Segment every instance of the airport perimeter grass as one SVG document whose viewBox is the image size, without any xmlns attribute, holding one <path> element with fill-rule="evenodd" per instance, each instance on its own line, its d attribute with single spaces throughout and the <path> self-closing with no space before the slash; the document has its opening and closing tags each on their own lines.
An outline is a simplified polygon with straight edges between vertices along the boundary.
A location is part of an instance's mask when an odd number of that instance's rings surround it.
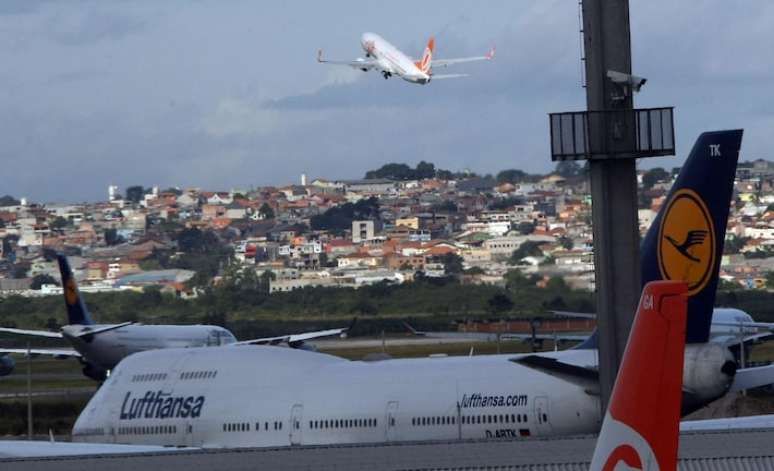
<svg viewBox="0 0 774 471">
<path fill-rule="evenodd" d="M 493 354 L 498 353 L 498 345 L 494 342 L 413 343 L 409 345 L 395 345 L 394 341 L 406 338 L 388 338 L 384 350 L 378 339 L 368 347 L 353 348 L 341 346 L 320 349 L 324 353 L 331 354 L 354 360 L 360 360 L 370 354 L 386 352 L 391 358 L 409 358 L 424 357 L 435 354 L 458 355 L 469 355 L 472 346 L 474 355 Z M 33 398 L 34 428 L 36 434 L 47 434 L 50 428 L 57 435 L 68 435 L 78 415 L 91 395 L 75 392 L 69 395 Z M 73 390 L 97 386 L 95 382 L 82 376 L 79 362 L 72 360 L 58 360 L 35 358 L 32 362 L 32 391 Z M 26 397 L 0 399 L 0 436 L 19 436 L 26 434 Z M 26 392 L 26 360 L 19 358 L 15 372 L 0 379 L 0 394 Z M 754 396 L 753 404 L 744 409 L 747 414 L 774 411 L 774 395 L 767 392 L 755 392 Z M 753 361 L 774 361 L 774 343 L 755 346 L 751 357 Z M 522 353 L 530 351 L 529 345 L 522 342 L 500 342 L 500 353 Z M 545 350 L 553 350 L 553 345 L 549 341 L 543 345 Z"/>
</svg>

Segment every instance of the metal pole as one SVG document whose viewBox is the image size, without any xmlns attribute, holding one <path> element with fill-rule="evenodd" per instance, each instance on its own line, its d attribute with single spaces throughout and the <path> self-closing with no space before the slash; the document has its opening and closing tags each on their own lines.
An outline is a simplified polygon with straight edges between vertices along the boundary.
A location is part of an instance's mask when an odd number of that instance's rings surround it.
<svg viewBox="0 0 774 471">
<path fill-rule="evenodd" d="M 595 272 L 595 281 L 597 296 L 601 406 L 603 413 L 606 408 L 623 354 L 641 289 L 637 208 L 636 168 L 634 156 L 617 156 L 616 159 L 590 160 Z M 624 98 L 607 77 L 608 70 L 631 74 L 631 55 L 628 0 L 582 0 L 586 77 L 587 107 L 589 111 L 614 110 L 631 110 L 633 106 L 631 92 Z M 601 143 L 611 151 L 617 148 L 633 148 L 634 129 L 623 111 L 598 120 L 590 120 L 589 142 Z"/>
<path fill-rule="evenodd" d="M 27 439 L 32 441 L 33 430 L 33 426 L 32 399 L 31 376 L 31 346 L 29 340 L 27 343 Z"/>
</svg>

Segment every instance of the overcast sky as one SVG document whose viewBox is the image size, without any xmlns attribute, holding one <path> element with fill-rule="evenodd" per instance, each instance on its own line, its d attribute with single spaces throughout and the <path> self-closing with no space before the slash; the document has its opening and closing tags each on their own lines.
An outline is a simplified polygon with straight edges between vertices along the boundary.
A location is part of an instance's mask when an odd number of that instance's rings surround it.
<svg viewBox="0 0 774 471">
<path fill-rule="evenodd" d="M 3 0 L 0 4 L 0 156 L 3 171 L 0 192 L 39 201 L 106 200 L 107 185 L 194 186 L 221 190 L 298 182 L 301 172 L 313 177 L 356 178 L 385 163 L 431 161 L 441 168 L 490 172 L 513 167 L 535 172 L 552 168 L 548 147 L 547 112 L 584 109 L 586 100 L 580 84 L 578 13 L 576 0 L 328 2 L 186 1 L 83 1 Z M 701 130 L 744 127 L 743 159 L 774 158 L 771 147 L 774 130 L 774 2 L 767 0 L 682 2 L 653 0 L 631 2 L 634 73 L 650 79 L 635 101 L 638 107 L 675 105 L 678 157 L 651 159 L 646 165 L 677 166 Z M 420 86 L 394 79 L 385 81 L 378 75 L 315 63 L 318 47 L 331 59 L 353 59 L 361 55 L 359 39 L 363 31 L 377 32 L 408 54 L 419 55 L 429 35 L 436 35 L 436 58 L 480 54 L 496 44 L 498 56 L 490 63 L 465 64 L 453 69 L 472 76 Z"/>
</svg>

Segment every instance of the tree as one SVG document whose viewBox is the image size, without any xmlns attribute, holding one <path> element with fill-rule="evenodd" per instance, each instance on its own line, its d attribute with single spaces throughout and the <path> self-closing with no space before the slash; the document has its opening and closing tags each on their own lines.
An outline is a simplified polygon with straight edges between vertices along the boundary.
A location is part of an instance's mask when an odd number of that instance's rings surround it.
<svg viewBox="0 0 774 471">
<path fill-rule="evenodd" d="M 766 287 L 769 289 L 774 289 L 774 271 L 768 271 L 765 276 L 766 283 Z"/>
<path fill-rule="evenodd" d="M 21 201 L 9 195 L 5 195 L 1 197 L 0 198 L 0 207 L 11 206 L 16 206 L 20 205 Z"/>
<path fill-rule="evenodd" d="M 143 198 L 143 197 L 146 192 L 144 188 L 139 185 L 134 185 L 136 186 L 131 186 L 126 189 L 126 200 L 136 204 L 140 202 Z"/>
<path fill-rule="evenodd" d="M 444 200 L 443 202 L 438 204 L 433 207 L 434 211 L 441 213 L 457 213 L 458 209 L 457 205 L 451 200 Z"/>
<path fill-rule="evenodd" d="M 55 285 L 59 285 L 56 279 L 49 275 L 45 274 L 39 274 L 34 276 L 31 282 L 31 289 L 35 290 L 39 290 L 43 284 Z"/>
<path fill-rule="evenodd" d="M 463 258 L 460 256 L 452 252 L 450 252 L 440 256 L 434 258 L 438 263 L 442 263 L 444 266 L 445 273 L 451 275 L 460 274 L 463 270 Z"/>
<path fill-rule="evenodd" d="M 724 244 L 724 254 L 738 254 L 742 248 L 746 245 L 750 238 L 744 237 L 733 236 L 728 238 L 727 238 Z"/>
<path fill-rule="evenodd" d="M 340 233 L 351 228 L 353 220 L 377 220 L 380 218 L 378 198 L 372 197 L 367 199 L 362 199 L 355 203 L 346 203 L 340 206 L 330 208 L 324 213 L 320 215 L 316 215 L 311 218 L 310 222 L 312 230 L 327 230 Z"/>
<path fill-rule="evenodd" d="M 524 258 L 529 256 L 538 257 L 543 255 L 543 252 L 540 248 L 541 242 L 531 241 L 525 241 L 515 250 L 513 251 L 508 263 L 512 265 L 515 265 Z"/>
<path fill-rule="evenodd" d="M 49 225 L 52 230 L 61 230 L 70 225 L 70 221 L 60 216 L 57 216 Z"/>
<path fill-rule="evenodd" d="M 496 294 L 488 299 L 487 304 L 488 311 L 492 314 L 500 314 L 509 311 L 513 308 L 513 302 L 510 297 L 504 294 Z"/>
<path fill-rule="evenodd" d="M 510 183 L 514 183 L 522 181 L 529 175 L 525 172 L 517 169 L 507 169 L 499 172 L 496 176 L 496 180 L 498 184 Z"/>
<path fill-rule="evenodd" d="M 534 232 L 535 228 L 535 224 L 534 224 L 530 222 L 523 221 L 518 224 L 517 229 L 520 234 L 524 235 L 528 235 Z"/>
<path fill-rule="evenodd" d="M 652 188 L 658 182 L 667 180 L 671 175 L 664 169 L 660 167 L 656 167 L 644 173 L 642 178 L 643 188 L 648 189 Z"/>
<path fill-rule="evenodd" d="M 432 163 L 421 161 L 417 164 L 415 172 L 415 179 L 429 179 L 435 177 L 436 173 L 435 165 Z"/>
<path fill-rule="evenodd" d="M 16 279 L 22 279 L 28 277 L 28 273 L 30 266 L 26 263 L 20 263 L 13 265 L 11 272 L 11 278 Z"/>
<path fill-rule="evenodd" d="M 275 218 L 275 214 L 273 209 L 272 208 L 268 203 L 264 202 L 259 209 L 259 215 L 264 219 L 273 219 Z"/>
<path fill-rule="evenodd" d="M 574 246 L 573 240 L 570 238 L 566 236 L 560 236 L 558 240 L 559 244 L 566 250 L 572 250 Z"/>
<path fill-rule="evenodd" d="M 104 238 L 106 245 L 111 246 L 117 245 L 125 242 L 125 239 L 121 236 L 117 234 L 117 230 L 114 228 L 107 228 L 104 233 Z"/>
<path fill-rule="evenodd" d="M 570 160 L 564 160 L 557 163 L 555 173 L 564 178 L 575 177 L 581 175 L 582 171 L 582 167 L 576 161 Z"/>
</svg>

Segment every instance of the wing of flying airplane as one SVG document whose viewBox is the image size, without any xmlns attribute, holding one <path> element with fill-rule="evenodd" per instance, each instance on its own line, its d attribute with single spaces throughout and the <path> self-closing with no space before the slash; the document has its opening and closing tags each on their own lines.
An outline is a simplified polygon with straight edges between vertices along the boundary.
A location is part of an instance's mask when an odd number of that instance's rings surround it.
<svg viewBox="0 0 774 471">
<path fill-rule="evenodd" d="M 432 59 L 430 63 L 430 68 L 449 67 L 447 66 L 463 63 L 493 59 L 495 54 L 495 48 L 493 47 L 488 53 L 482 56 L 478 56 L 462 58 L 446 59 Z M 436 75 L 433 75 L 433 81 L 440 77 Z"/>
<path fill-rule="evenodd" d="M 371 59 L 359 58 L 351 61 L 334 61 L 323 59 L 323 52 L 320 48 L 317 55 L 317 62 L 334 65 L 343 65 L 358 69 L 365 71 L 375 68 L 381 68 L 378 60 Z"/>
</svg>

